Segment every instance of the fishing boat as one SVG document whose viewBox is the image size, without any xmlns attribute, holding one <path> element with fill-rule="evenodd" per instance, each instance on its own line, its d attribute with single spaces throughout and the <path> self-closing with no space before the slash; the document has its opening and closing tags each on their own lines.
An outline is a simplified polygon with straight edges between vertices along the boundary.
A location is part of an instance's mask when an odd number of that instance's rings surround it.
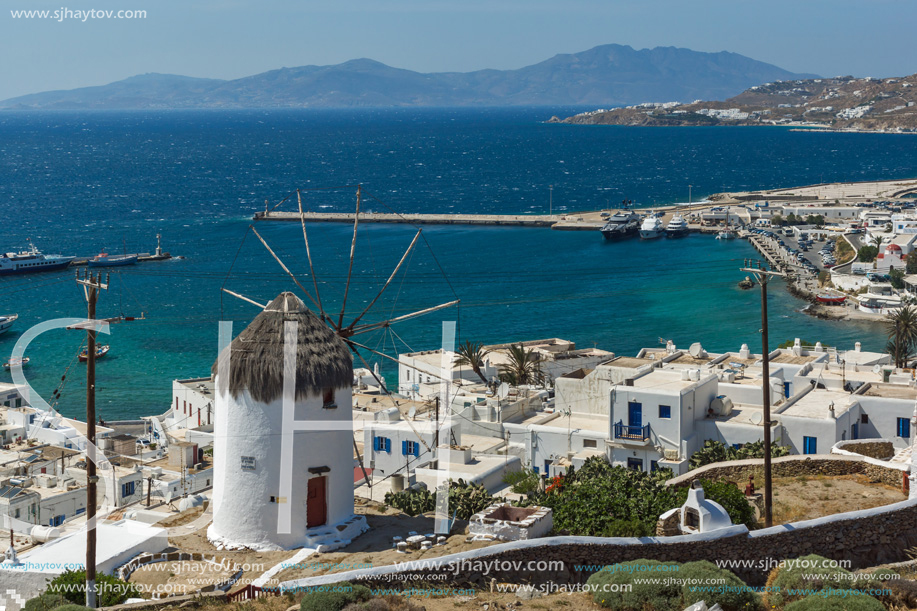
<svg viewBox="0 0 917 611">
<path fill-rule="evenodd" d="M 56 270 L 67 267 L 76 257 L 56 254 L 52 255 L 47 255 L 38 250 L 29 239 L 29 249 L 25 251 L 0 254 L 0 275 L 7 275 L 33 273 Z"/>
<path fill-rule="evenodd" d="M 618 212 L 608 218 L 601 231 L 605 239 L 612 240 L 636 235 L 640 225 L 640 218 L 637 214 L 622 212 Z"/>
<path fill-rule="evenodd" d="M 13 357 L 3 364 L 4 369 L 10 370 L 13 367 L 18 366 L 22 367 L 26 365 L 30 362 L 30 357 L 17 358 Z"/>
<path fill-rule="evenodd" d="M 101 345 L 96 347 L 96 359 L 102 358 L 108 353 L 110 349 L 110 345 Z M 87 349 L 83 349 L 78 357 L 80 362 L 87 362 L 89 353 Z"/>
<path fill-rule="evenodd" d="M 103 252 L 86 262 L 89 267 L 112 267 L 132 265 L 136 263 L 138 259 L 138 255 L 135 254 L 131 255 L 110 255 L 105 252 Z"/>
<path fill-rule="evenodd" d="M 827 305 L 840 305 L 844 303 L 846 299 L 846 295 L 841 294 L 827 293 L 818 294 L 816 298 L 819 303 Z"/>
<path fill-rule="evenodd" d="M 688 225 L 682 216 L 678 215 L 674 215 L 668 224 L 666 225 L 665 232 L 668 237 L 676 238 L 685 236 L 688 232 Z"/>
<path fill-rule="evenodd" d="M 645 218 L 639 229 L 640 238 L 646 240 L 660 238 L 664 234 L 665 230 L 663 225 L 660 219 L 654 216 Z"/>
<path fill-rule="evenodd" d="M 0 334 L 7 332 L 12 326 L 14 322 L 18 319 L 18 315 L 14 315 L 0 316 Z"/>
<path fill-rule="evenodd" d="M 730 228 L 729 223 L 729 214 L 727 208 L 726 212 L 725 229 L 718 232 L 715 239 L 722 240 L 731 240 L 735 239 L 739 236 L 736 231 Z"/>
</svg>

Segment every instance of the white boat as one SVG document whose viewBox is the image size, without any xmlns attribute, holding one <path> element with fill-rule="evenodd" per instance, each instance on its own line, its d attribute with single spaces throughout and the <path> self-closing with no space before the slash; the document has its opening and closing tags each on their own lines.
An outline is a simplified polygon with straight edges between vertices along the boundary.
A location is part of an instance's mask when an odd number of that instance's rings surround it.
<svg viewBox="0 0 917 611">
<path fill-rule="evenodd" d="M 727 207 L 726 212 L 725 225 L 725 229 L 718 232 L 715 239 L 722 240 L 731 240 L 735 239 L 739 236 L 736 231 L 730 228 L 729 223 L 729 211 Z"/>
<path fill-rule="evenodd" d="M 611 240 L 630 236 L 636 234 L 640 225 L 640 218 L 637 214 L 625 212 L 618 212 L 607 219 L 606 223 L 601 229 L 603 236 L 607 239 Z"/>
<path fill-rule="evenodd" d="M 7 332 L 12 326 L 14 322 L 18 319 L 18 315 L 0 316 L 0 334 Z"/>
<path fill-rule="evenodd" d="M 0 275 L 6 275 L 30 273 L 55 270 L 67 267 L 75 257 L 59 255 L 46 255 L 42 253 L 30 242 L 29 250 L 16 253 L 10 253 L 0 254 Z"/>
<path fill-rule="evenodd" d="M 665 228 L 666 235 L 669 237 L 681 237 L 687 235 L 688 231 L 688 225 L 682 216 L 675 214 Z"/>
<path fill-rule="evenodd" d="M 14 358 L 11 358 L 3 364 L 4 369 L 9 370 L 15 367 L 23 367 L 27 365 L 30 361 L 30 357 Z"/>
<path fill-rule="evenodd" d="M 654 239 L 662 237 L 665 231 L 663 224 L 659 218 L 653 216 L 645 218 L 641 225 L 639 233 L 641 239 Z"/>
<path fill-rule="evenodd" d="M 90 267 L 111 267 L 133 265 L 138 261 L 138 254 L 128 255 L 110 255 L 105 252 L 103 252 L 87 261 L 87 265 Z"/>
</svg>

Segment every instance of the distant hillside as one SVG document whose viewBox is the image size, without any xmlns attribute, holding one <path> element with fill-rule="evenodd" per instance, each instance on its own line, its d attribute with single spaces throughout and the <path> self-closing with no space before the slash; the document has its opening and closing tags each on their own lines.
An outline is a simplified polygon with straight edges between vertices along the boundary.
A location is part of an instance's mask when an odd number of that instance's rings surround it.
<svg viewBox="0 0 917 611">
<path fill-rule="evenodd" d="M 563 119 L 563 123 L 660 126 L 743 125 L 779 125 L 802 126 L 847 130 L 902 132 L 917 132 L 917 74 L 905 77 L 880 79 L 846 77 L 770 82 L 750 88 L 738 95 L 723 101 L 697 102 L 689 104 L 647 103 L 621 108 L 584 113 Z M 555 117 L 551 122 L 562 122 Z"/>
<path fill-rule="evenodd" d="M 803 78 L 812 75 L 800 75 L 731 52 L 705 53 L 671 47 L 637 50 L 628 46 L 604 45 L 579 53 L 557 55 L 543 62 L 515 70 L 483 70 L 465 73 L 422 73 L 395 68 L 365 58 L 336 65 L 284 68 L 230 81 L 155 74 L 137 76 L 103 86 L 31 94 L 0 102 L 0 108 L 36 109 L 234 108 L 553 105 L 592 105 L 617 106 L 659 99 L 687 101 L 703 98 L 720 99 L 735 95 L 751 86 L 769 81 Z"/>
</svg>

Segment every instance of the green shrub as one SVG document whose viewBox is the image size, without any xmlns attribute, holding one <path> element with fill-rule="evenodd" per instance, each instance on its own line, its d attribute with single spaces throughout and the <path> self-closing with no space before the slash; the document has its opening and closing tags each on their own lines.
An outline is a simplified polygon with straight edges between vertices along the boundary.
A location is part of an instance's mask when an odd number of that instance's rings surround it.
<svg viewBox="0 0 917 611">
<path fill-rule="evenodd" d="M 689 468 L 694 469 L 709 464 L 720 462 L 753 458 L 763 458 L 765 454 L 763 441 L 751 442 L 735 447 L 728 445 L 716 440 L 706 440 L 702 449 L 695 452 L 689 459 Z M 774 458 L 788 455 L 790 451 L 790 446 L 780 446 L 774 441 L 771 445 L 771 456 Z M 787 345 L 792 345 L 789 341 Z"/>
<path fill-rule="evenodd" d="M 487 491 L 483 484 L 466 483 L 462 478 L 457 481 L 449 480 L 449 505 L 450 511 L 456 512 L 458 519 L 466 520 L 494 503 L 495 499 Z M 413 516 L 435 510 L 435 493 L 425 489 L 409 489 L 403 491 L 386 493 L 384 500 L 385 504 L 400 510 L 408 515 Z"/>
<path fill-rule="evenodd" d="M 110 575 L 103 573 L 98 573 L 96 577 L 97 597 L 98 606 L 111 606 L 119 604 L 132 597 L 142 597 L 140 590 L 134 585 Z M 47 592 L 52 593 L 59 593 L 66 601 L 75 605 L 81 605 L 85 603 L 85 582 L 86 578 L 85 570 L 69 570 L 53 579 L 49 584 Z"/>
<path fill-rule="evenodd" d="M 705 590 L 703 591 L 695 585 L 682 585 L 682 595 L 681 608 L 685 608 L 698 602 L 704 600 L 710 608 L 717 602 L 724 611 L 752 610 L 762 608 L 762 603 L 760 597 L 756 592 L 748 588 L 744 582 L 728 570 L 720 568 L 708 561 L 698 561 L 682 564 L 678 573 L 678 579 L 688 581 L 693 584 L 715 583 L 724 586 L 722 592 Z"/>
<path fill-rule="evenodd" d="M 303 598 L 300 605 L 300 611 L 341 611 L 350 604 L 365 602 L 373 597 L 370 589 L 360 584 L 355 585 L 348 582 L 342 582 L 322 587 L 326 589 L 308 592 Z"/>
<path fill-rule="evenodd" d="M 642 559 L 608 566 L 590 576 L 586 583 L 592 587 L 594 602 L 602 607 L 625 611 L 681 611 L 685 607 L 680 605 L 681 594 L 679 585 L 667 584 L 667 578 L 677 575 L 677 563 L 664 563 L 654 560 Z M 648 577 L 658 577 L 658 583 L 637 583 L 636 580 L 649 581 Z M 615 591 L 615 586 L 631 585 L 630 591 Z M 605 588 L 606 584 L 613 587 Z"/>
<path fill-rule="evenodd" d="M 537 491 L 540 487 L 540 476 L 531 469 L 521 469 L 523 470 L 506 473 L 503 477 L 503 482 L 511 486 L 512 492 L 519 494 L 528 494 Z"/>
<path fill-rule="evenodd" d="M 532 498 L 521 501 L 520 505 L 537 505 L 550 507 L 553 511 L 554 531 L 568 530 L 571 534 L 585 536 L 641 536 L 654 533 L 659 515 L 677 506 L 677 492 L 664 484 L 653 474 L 609 464 L 604 456 L 596 456 L 586 460 L 581 468 L 574 473 L 568 473 L 560 487 L 549 492 L 535 494 Z"/>
<path fill-rule="evenodd" d="M 645 523 L 639 520 L 629 520 L 623 519 L 621 520 L 615 520 L 610 523 L 607 528 L 601 535 L 605 537 L 646 537 L 655 535 L 655 528 L 651 528 Z"/>
<path fill-rule="evenodd" d="M 692 562 L 681 565 L 643 559 L 611 565 L 590 576 L 587 582 L 593 589 L 593 601 L 603 607 L 624 611 L 679 611 L 704 599 L 710 607 L 718 603 L 724 611 L 756 611 L 762 607 L 758 594 L 751 590 L 735 575 L 706 561 Z M 683 580 L 713 580 L 735 591 L 718 592 L 710 591 L 691 591 L 696 585 L 679 585 Z M 630 591 L 613 591 L 615 586 L 630 586 Z"/>
<path fill-rule="evenodd" d="M 58 607 L 69 602 L 61 594 L 46 592 L 39 596 L 28 600 L 24 606 L 24 611 L 52 611 Z"/>
<path fill-rule="evenodd" d="M 53 610 L 54 611 L 94 611 L 93 609 L 81 605 L 73 604 L 65 604 Z"/>
<path fill-rule="evenodd" d="M 812 554 L 797 559 L 789 560 L 783 565 L 776 567 L 768 578 L 767 585 L 770 586 L 765 597 L 766 606 L 781 608 L 795 601 L 804 598 L 802 594 L 793 594 L 797 592 L 831 590 L 851 590 L 851 584 L 856 583 L 850 579 L 851 572 L 837 565 L 837 562 L 818 555 Z"/>
<path fill-rule="evenodd" d="M 867 595 L 853 593 L 847 596 L 838 595 L 834 596 L 829 594 L 830 590 L 813 594 L 786 606 L 784 611 L 885 611 L 885 606 L 876 599 Z"/>
</svg>

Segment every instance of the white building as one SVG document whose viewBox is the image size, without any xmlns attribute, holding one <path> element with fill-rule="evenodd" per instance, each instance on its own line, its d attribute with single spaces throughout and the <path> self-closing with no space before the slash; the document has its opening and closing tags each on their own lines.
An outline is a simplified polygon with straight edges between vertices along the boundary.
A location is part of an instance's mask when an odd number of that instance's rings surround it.
<svg viewBox="0 0 917 611">
<path fill-rule="evenodd" d="M 324 537 L 341 544 L 365 530 L 365 520 L 353 516 L 352 355 L 344 342 L 336 335 L 292 293 L 283 293 L 271 302 L 229 346 L 213 366 L 216 382 L 214 453 L 213 521 L 207 536 L 218 546 L 260 549 L 290 549 L 317 543 Z"/>
<path fill-rule="evenodd" d="M 213 424 L 214 398 L 214 383 L 212 377 L 181 380 L 174 380 L 172 386 L 172 409 L 169 415 L 168 428 L 194 428 Z"/>
</svg>

